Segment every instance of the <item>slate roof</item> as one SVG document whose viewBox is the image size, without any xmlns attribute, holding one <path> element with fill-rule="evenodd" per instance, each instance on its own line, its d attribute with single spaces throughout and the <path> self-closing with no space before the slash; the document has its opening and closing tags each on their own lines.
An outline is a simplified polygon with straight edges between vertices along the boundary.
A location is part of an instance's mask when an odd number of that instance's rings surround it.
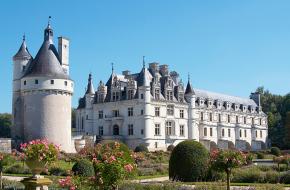
<svg viewBox="0 0 290 190">
<path fill-rule="evenodd" d="M 48 38 L 44 38 L 44 41 L 35 58 L 31 63 L 28 68 L 25 74 L 24 73 L 24 77 L 29 77 L 42 76 L 55 78 L 60 79 L 69 79 L 69 77 L 64 71 L 61 65 L 58 53 L 53 43 L 52 39 Z"/>
<path fill-rule="evenodd" d="M 193 90 L 197 98 L 201 97 L 206 99 L 219 100 L 223 102 L 227 101 L 231 103 L 235 103 L 240 104 L 251 106 L 257 106 L 257 105 L 254 100 L 253 100 L 249 98 L 244 98 L 233 96 L 223 94 L 214 92 L 206 91 L 207 90 L 202 90 L 194 88 Z"/>
<path fill-rule="evenodd" d="M 13 59 L 17 59 L 28 58 L 26 59 L 32 58 L 32 57 L 29 52 L 27 47 L 26 44 L 25 40 L 24 39 L 18 51 L 13 57 Z"/>
</svg>

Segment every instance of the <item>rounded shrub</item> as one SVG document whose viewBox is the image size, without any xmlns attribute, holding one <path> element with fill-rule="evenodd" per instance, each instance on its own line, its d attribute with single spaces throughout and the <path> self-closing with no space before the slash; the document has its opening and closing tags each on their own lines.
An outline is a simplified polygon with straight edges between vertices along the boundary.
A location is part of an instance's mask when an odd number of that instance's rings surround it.
<svg viewBox="0 0 290 190">
<path fill-rule="evenodd" d="M 148 152 L 148 149 L 145 145 L 141 144 L 139 145 L 135 148 L 134 152 Z"/>
<path fill-rule="evenodd" d="M 170 157 L 169 164 L 169 175 L 170 179 L 180 181 L 196 181 L 202 179 L 206 176 L 207 172 L 208 165 L 209 159 L 209 154 L 205 147 L 200 143 L 193 140 L 187 140 L 178 144 L 173 150 Z"/>
<path fill-rule="evenodd" d="M 94 169 L 93 165 L 90 161 L 85 159 L 80 159 L 82 160 L 79 160 L 73 165 L 72 170 L 73 171 L 75 175 L 81 175 L 79 176 L 89 177 L 94 176 Z"/>
<path fill-rule="evenodd" d="M 172 152 L 175 147 L 174 145 L 170 145 L 167 147 L 167 151 Z"/>
<path fill-rule="evenodd" d="M 259 152 L 257 152 L 256 155 L 257 155 L 257 159 L 264 159 L 265 157 L 265 155 L 263 153 Z"/>
<path fill-rule="evenodd" d="M 272 147 L 270 150 L 271 154 L 276 156 L 280 156 L 281 154 L 281 150 L 277 147 Z"/>
</svg>

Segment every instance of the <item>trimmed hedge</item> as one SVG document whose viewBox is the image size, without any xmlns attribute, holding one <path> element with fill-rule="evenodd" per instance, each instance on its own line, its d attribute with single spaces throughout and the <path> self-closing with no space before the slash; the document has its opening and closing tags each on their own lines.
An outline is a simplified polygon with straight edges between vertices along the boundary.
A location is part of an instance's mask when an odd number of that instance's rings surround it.
<svg viewBox="0 0 290 190">
<path fill-rule="evenodd" d="M 180 143 L 174 148 L 170 157 L 169 166 L 169 175 L 170 179 L 180 181 L 186 181 L 184 182 L 193 181 L 198 181 L 206 177 L 209 159 L 209 154 L 206 148 L 200 143 L 193 140 L 187 140 Z"/>
<path fill-rule="evenodd" d="M 264 159 L 265 157 L 265 155 L 263 153 L 259 152 L 257 152 L 256 155 L 257 155 L 257 159 Z"/>
<path fill-rule="evenodd" d="M 275 155 L 276 156 L 280 156 L 281 154 L 281 150 L 277 147 L 272 147 L 270 150 L 271 154 Z"/>
<path fill-rule="evenodd" d="M 134 152 L 148 152 L 148 149 L 145 145 L 141 144 L 139 145 L 135 148 Z"/>
<path fill-rule="evenodd" d="M 94 176 L 94 169 L 93 165 L 89 160 L 83 159 L 82 160 L 78 160 L 74 165 L 72 168 L 72 172 L 73 171 L 75 175 L 81 175 L 79 176 L 89 177 Z"/>
</svg>

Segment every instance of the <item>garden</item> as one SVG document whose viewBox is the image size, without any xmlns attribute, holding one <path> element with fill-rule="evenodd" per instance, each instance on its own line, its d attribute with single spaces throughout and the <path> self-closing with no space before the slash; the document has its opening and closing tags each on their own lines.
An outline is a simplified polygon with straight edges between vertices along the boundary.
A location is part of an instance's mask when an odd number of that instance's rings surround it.
<svg viewBox="0 0 290 190">
<path fill-rule="evenodd" d="M 86 147 L 77 154 L 67 154 L 59 151 L 59 147 L 44 140 L 37 140 L 21 145 L 21 151 L 15 151 L 11 154 L 0 154 L 0 163 L 1 181 L 0 185 L 2 189 L 24 189 L 24 185 L 28 179 L 42 180 L 46 179 L 50 189 L 62 189 L 77 190 L 79 189 L 114 190 L 118 189 L 123 190 L 147 189 L 145 190 L 174 189 L 183 189 L 210 190 L 229 189 L 230 186 L 236 189 L 244 189 L 242 188 L 261 190 L 280 190 L 290 186 L 290 155 L 286 152 L 282 152 L 277 148 L 274 147 L 268 150 L 257 152 L 241 152 L 237 150 L 215 150 L 208 152 L 200 143 L 188 140 L 177 145 L 176 147 L 170 146 L 167 151 L 163 151 L 149 152 L 146 147 L 140 145 L 133 151 L 128 148 L 125 144 L 118 142 L 107 142 L 102 144 L 98 144 L 93 147 Z M 273 164 L 269 165 L 257 164 L 256 160 L 271 160 Z M 11 180 L 11 177 L 26 177 L 22 182 Z M 170 180 L 155 181 L 154 179 L 168 176 Z M 2 175 L 5 176 L 2 180 Z"/>
</svg>

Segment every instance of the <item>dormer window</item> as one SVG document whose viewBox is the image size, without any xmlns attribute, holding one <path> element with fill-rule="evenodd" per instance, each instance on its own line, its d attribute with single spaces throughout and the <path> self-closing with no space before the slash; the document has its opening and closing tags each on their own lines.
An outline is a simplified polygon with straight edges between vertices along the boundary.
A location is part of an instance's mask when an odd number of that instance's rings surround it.
<svg viewBox="0 0 290 190">
<path fill-rule="evenodd" d="M 129 100 L 133 99 L 134 93 L 134 91 L 132 90 L 128 90 L 128 100 Z"/>
<path fill-rule="evenodd" d="M 155 89 L 155 94 L 154 95 L 156 100 L 159 100 L 160 98 L 160 89 Z"/>
<path fill-rule="evenodd" d="M 119 99 L 119 92 L 113 92 L 112 95 L 112 101 L 118 101 Z"/>
<path fill-rule="evenodd" d="M 50 80 L 50 84 L 54 84 L 54 80 Z"/>
<path fill-rule="evenodd" d="M 167 91 L 166 96 L 167 100 L 168 100 L 172 101 L 173 99 L 173 92 L 171 91 Z"/>
</svg>

